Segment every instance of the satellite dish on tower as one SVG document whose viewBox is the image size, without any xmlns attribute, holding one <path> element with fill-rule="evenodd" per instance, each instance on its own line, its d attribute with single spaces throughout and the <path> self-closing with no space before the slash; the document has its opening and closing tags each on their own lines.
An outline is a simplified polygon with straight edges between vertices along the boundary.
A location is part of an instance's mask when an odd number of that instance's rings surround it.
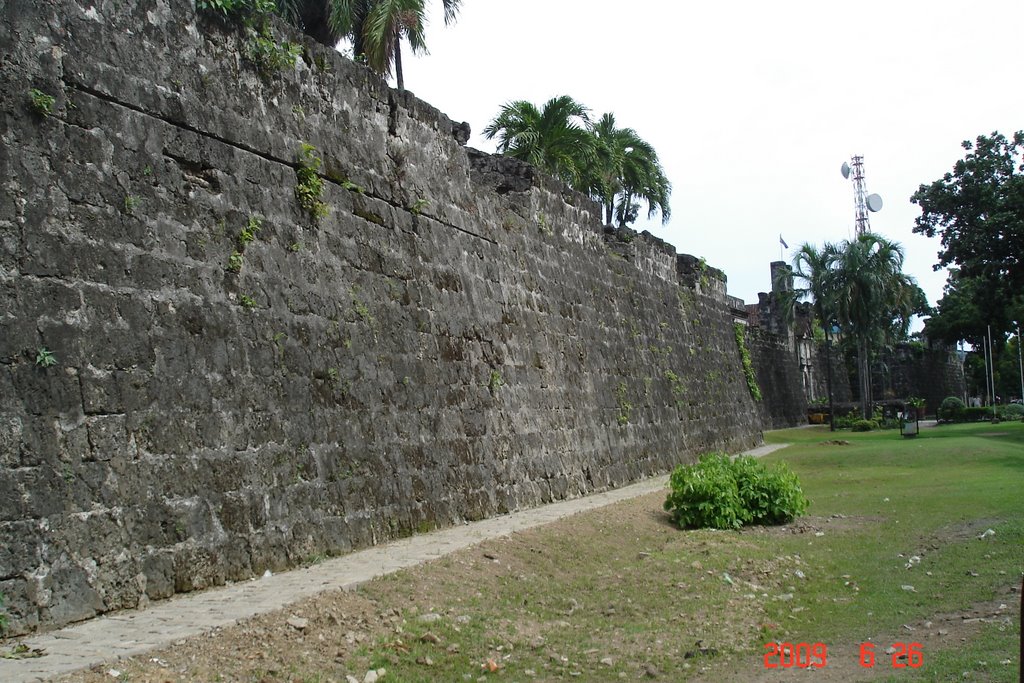
<svg viewBox="0 0 1024 683">
<path fill-rule="evenodd" d="M 857 237 L 870 231 L 869 222 L 869 213 L 878 212 L 882 207 L 882 198 L 877 194 L 867 195 L 863 161 L 863 156 L 856 155 L 851 158 L 850 163 L 844 162 L 841 168 L 842 175 L 847 179 L 852 179 L 854 187 L 855 221 L 855 228 Z"/>
</svg>

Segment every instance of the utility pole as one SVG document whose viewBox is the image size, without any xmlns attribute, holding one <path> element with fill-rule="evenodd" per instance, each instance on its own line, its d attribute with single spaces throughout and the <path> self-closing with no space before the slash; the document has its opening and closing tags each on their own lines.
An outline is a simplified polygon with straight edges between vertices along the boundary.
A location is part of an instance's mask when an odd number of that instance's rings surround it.
<svg viewBox="0 0 1024 683">
<path fill-rule="evenodd" d="M 1017 322 L 1017 335 L 1018 355 L 1021 383 L 1021 394 L 1020 396 L 1022 404 L 1024 404 L 1024 357 L 1022 357 L 1022 346 L 1020 321 Z"/>
</svg>

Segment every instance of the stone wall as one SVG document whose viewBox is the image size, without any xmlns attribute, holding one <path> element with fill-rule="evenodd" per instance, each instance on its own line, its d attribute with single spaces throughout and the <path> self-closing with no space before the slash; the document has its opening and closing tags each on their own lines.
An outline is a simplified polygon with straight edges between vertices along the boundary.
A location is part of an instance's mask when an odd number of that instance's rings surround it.
<svg viewBox="0 0 1024 683">
<path fill-rule="evenodd" d="M 953 348 L 937 343 L 925 349 L 905 344 L 900 345 L 884 356 L 873 374 L 875 396 L 901 399 L 911 397 L 925 398 L 927 414 L 934 414 L 944 398 L 951 396 L 963 399 L 966 392 L 966 382 L 962 363 Z"/>
<path fill-rule="evenodd" d="M 827 350 L 824 342 L 816 344 L 815 353 L 814 395 L 827 401 L 828 393 L 829 372 L 831 372 L 832 395 L 834 403 L 850 403 L 852 399 L 850 383 L 845 359 L 834 341 L 831 341 Z"/>
<path fill-rule="evenodd" d="M 759 327 L 750 327 L 747 331 L 747 343 L 756 373 L 758 384 L 762 394 L 762 400 L 756 404 L 765 428 L 775 429 L 807 424 L 807 401 L 804 392 L 800 365 L 796 353 L 786 337 L 781 337 Z"/>
<path fill-rule="evenodd" d="M 0 179 L 0 584 L 13 633 L 44 629 L 186 591 L 261 574 L 398 536 L 619 485 L 663 471 L 708 449 L 740 450 L 759 443 L 761 424 L 743 377 L 721 274 L 643 234 L 628 242 L 603 233 L 599 206 L 521 164 L 463 148 L 467 130 L 418 99 L 391 91 L 365 69 L 307 40 L 296 68 L 261 74 L 246 58 L 239 34 L 196 13 L 186 0 L 70 1 L 0 3 Z M 302 145 L 319 166 L 328 214 L 316 220 L 295 201 Z M 55 98 L 50 112 L 29 96 L 33 88 Z"/>
</svg>

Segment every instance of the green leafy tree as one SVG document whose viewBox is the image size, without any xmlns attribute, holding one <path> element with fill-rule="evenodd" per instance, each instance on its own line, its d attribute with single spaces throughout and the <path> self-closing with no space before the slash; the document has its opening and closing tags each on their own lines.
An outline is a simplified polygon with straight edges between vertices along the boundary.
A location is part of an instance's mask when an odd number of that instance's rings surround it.
<svg viewBox="0 0 1024 683">
<path fill-rule="evenodd" d="M 587 192 L 592 188 L 594 175 L 592 169 L 597 154 L 595 140 L 589 129 L 589 110 L 569 96 L 563 95 L 548 100 L 541 108 L 526 100 L 512 101 L 502 106 L 498 114 L 482 132 L 486 139 L 497 139 L 498 152 L 527 162 L 562 180 L 576 189 Z"/>
<path fill-rule="evenodd" d="M 959 269 L 953 268 L 950 272 L 941 298 L 934 313 L 925 323 L 925 333 L 928 338 L 954 344 L 963 340 L 978 345 L 986 334 L 986 326 L 994 324 L 1001 330 L 1007 327 L 1008 323 L 1004 316 L 1006 311 L 998 291 L 998 285 L 984 278 L 964 277 Z"/>
<path fill-rule="evenodd" d="M 955 164 L 953 170 L 929 185 L 921 185 L 910 200 L 920 206 L 922 212 L 915 222 L 914 232 L 931 237 L 940 236 L 942 248 L 938 254 L 936 269 L 951 265 L 958 267 L 962 277 L 980 277 L 1018 289 L 1024 284 L 1024 165 L 1024 131 L 1018 131 L 1009 139 L 997 132 L 961 143 L 967 154 Z"/>
</svg>

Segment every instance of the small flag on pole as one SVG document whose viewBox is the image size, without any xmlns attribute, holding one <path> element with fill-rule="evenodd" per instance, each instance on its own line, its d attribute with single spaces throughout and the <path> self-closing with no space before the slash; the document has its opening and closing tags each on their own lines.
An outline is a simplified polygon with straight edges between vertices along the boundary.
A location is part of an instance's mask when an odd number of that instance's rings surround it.
<svg viewBox="0 0 1024 683">
<path fill-rule="evenodd" d="M 788 249 L 788 245 L 780 234 L 779 237 L 779 241 L 782 247 Z"/>
</svg>

